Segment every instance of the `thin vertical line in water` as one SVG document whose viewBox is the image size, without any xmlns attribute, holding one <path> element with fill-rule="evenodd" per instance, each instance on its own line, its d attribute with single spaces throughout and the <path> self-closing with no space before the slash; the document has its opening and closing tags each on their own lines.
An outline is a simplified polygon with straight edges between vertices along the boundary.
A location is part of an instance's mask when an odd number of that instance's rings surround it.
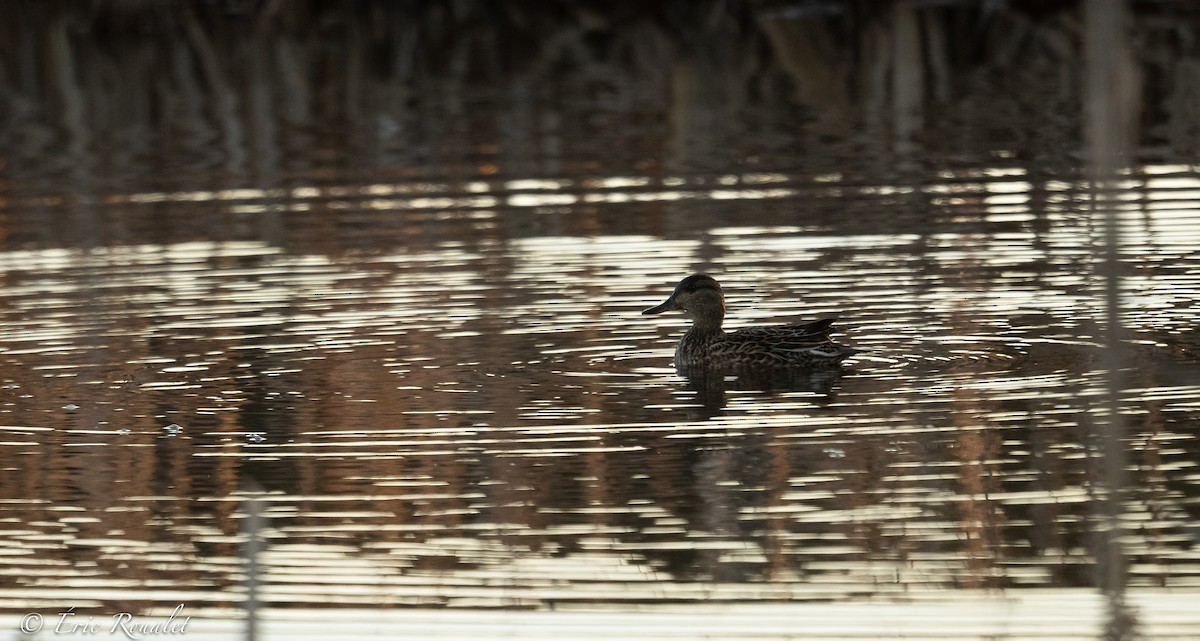
<svg viewBox="0 0 1200 641">
<path fill-rule="evenodd" d="M 258 616 L 259 604 L 258 593 L 259 573 L 258 556 L 261 550 L 261 542 L 260 533 L 263 527 L 263 510 L 261 496 L 262 488 L 257 482 L 251 481 L 247 484 L 248 496 L 244 503 L 245 517 L 242 529 L 245 540 L 242 550 L 243 561 L 245 570 L 245 600 L 243 606 L 245 613 L 245 641 L 258 641 Z"/>
<path fill-rule="evenodd" d="M 1093 220 L 1102 217 L 1103 243 L 1101 260 L 1095 262 L 1103 284 L 1104 322 L 1104 351 L 1100 360 L 1106 389 L 1106 417 L 1098 422 L 1101 463 L 1098 481 L 1104 488 L 1095 507 L 1097 581 L 1105 600 L 1107 612 L 1103 635 L 1106 640 L 1125 641 L 1136 637 L 1135 620 L 1125 600 L 1127 576 L 1126 560 L 1121 541 L 1126 466 L 1125 437 L 1126 426 L 1120 411 L 1120 393 L 1123 386 L 1123 369 L 1128 363 L 1122 339 L 1120 315 L 1120 225 L 1117 194 L 1119 174 L 1128 167 L 1135 85 L 1130 62 L 1126 0 L 1088 0 L 1085 11 L 1085 132 L 1090 168 L 1090 213 Z"/>
</svg>

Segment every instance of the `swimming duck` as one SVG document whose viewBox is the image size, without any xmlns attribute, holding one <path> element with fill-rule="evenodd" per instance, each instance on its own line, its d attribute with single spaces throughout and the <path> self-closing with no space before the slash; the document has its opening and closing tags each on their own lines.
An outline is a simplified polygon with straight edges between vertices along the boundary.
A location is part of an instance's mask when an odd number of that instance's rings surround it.
<svg viewBox="0 0 1200 641">
<path fill-rule="evenodd" d="M 693 318 L 693 324 L 680 341 L 675 353 L 675 366 L 682 372 L 703 368 L 714 369 L 743 369 L 754 370 L 787 368 L 802 369 L 825 369 L 838 367 L 842 360 L 859 351 L 833 342 L 829 337 L 834 319 L 824 319 L 801 325 L 750 327 L 727 333 L 722 328 L 725 311 L 723 290 L 716 280 L 705 274 L 693 274 L 682 280 L 663 304 L 644 310 L 642 314 L 656 314 L 673 310 L 683 310 Z"/>
</svg>

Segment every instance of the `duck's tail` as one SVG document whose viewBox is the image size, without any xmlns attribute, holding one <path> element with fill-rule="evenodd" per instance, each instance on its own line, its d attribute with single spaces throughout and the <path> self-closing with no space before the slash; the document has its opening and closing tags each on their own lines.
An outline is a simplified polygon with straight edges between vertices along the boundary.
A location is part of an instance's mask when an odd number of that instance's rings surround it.
<svg viewBox="0 0 1200 641">
<path fill-rule="evenodd" d="M 824 344 L 810 349 L 809 353 L 827 360 L 832 363 L 839 363 L 849 357 L 862 351 L 858 349 L 849 347 L 833 342 L 829 342 Z"/>
<path fill-rule="evenodd" d="M 827 318 L 808 323 L 803 325 L 797 326 L 796 330 L 803 335 L 808 336 L 825 336 L 833 331 L 833 324 L 836 319 L 832 318 Z"/>
</svg>

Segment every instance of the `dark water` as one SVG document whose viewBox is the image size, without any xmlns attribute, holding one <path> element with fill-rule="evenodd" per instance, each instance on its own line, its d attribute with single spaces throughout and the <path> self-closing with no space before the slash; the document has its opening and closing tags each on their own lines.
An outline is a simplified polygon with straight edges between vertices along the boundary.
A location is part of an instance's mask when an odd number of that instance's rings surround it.
<svg viewBox="0 0 1200 641">
<path fill-rule="evenodd" d="M 923 590 L 1092 587 L 1096 580 L 1093 532 L 1100 457 L 1095 425 L 1103 421 L 1102 285 L 1095 273 L 1101 233 L 1076 151 L 1035 133 L 1055 118 L 1053 100 L 1017 95 L 979 121 L 957 112 L 931 110 L 914 147 L 888 142 L 875 154 L 869 131 L 823 138 L 810 111 L 756 96 L 664 100 L 581 83 L 565 93 L 513 97 L 521 85 L 425 86 L 435 106 L 448 95 L 472 113 L 410 113 L 342 130 L 348 143 L 326 150 L 322 135 L 276 135 L 275 156 L 248 143 L 243 157 L 209 163 L 174 148 L 162 164 L 129 151 L 129 175 L 98 170 L 99 142 L 62 154 L 11 152 L 0 197 L 0 559 L 0 603 L 7 610 L 236 604 L 240 598 L 243 503 L 252 479 L 263 487 L 268 505 L 262 598 L 271 606 L 400 605 L 548 608 L 576 604 L 837 601 Z M 1200 341 L 1194 330 L 1200 279 L 1200 173 L 1188 156 L 1150 145 L 1108 205 L 1122 211 L 1128 500 L 1125 516 L 1131 588 L 1199 588 Z M 842 342 L 862 350 L 842 375 L 766 388 L 737 380 L 703 384 L 676 376 L 670 358 L 686 319 L 638 315 L 692 270 L 715 274 L 726 288 L 730 327 L 838 315 Z M 375 156 L 356 157 L 355 134 L 435 121 L 461 137 L 406 149 L 401 132 Z M 669 71 L 676 84 L 715 82 L 681 63 Z M 1039 107 L 1035 117 L 1003 110 L 1024 100 Z"/>
</svg>

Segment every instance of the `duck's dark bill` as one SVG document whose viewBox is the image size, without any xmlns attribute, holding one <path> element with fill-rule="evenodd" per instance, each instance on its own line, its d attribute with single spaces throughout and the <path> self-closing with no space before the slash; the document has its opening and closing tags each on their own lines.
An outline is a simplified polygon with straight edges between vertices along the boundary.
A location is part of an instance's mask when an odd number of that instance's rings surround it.
<svg viewBox="0 0 1200 641">
<path fill-rule="evenodd" d="M 654 307 L 647 309 L 642 312 L 643 315 L 656 314 L 675 309 L 673 298 L 670 298 L 662 303 Z"/>
</svg>

